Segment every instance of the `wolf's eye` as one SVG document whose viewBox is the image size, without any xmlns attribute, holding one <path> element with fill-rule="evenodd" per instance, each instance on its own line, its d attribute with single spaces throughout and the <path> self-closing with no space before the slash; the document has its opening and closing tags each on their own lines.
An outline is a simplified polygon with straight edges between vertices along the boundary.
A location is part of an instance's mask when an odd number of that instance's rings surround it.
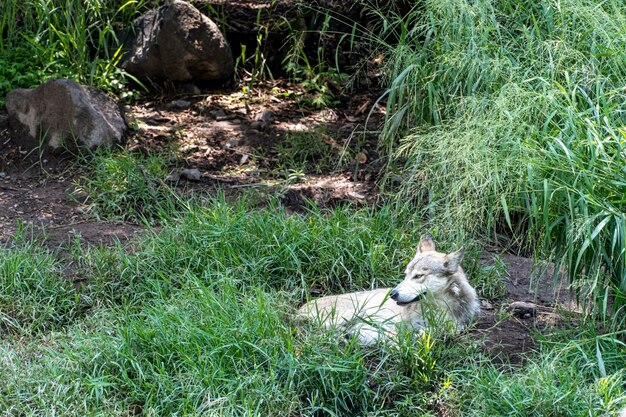
<svg viewBox="0 0 626 417">
<path fill-rule="evenodd" d="M 420 279 L 425 275 L 421 274 L 414 274 L 412 278 L 413 279 Z"/>
</svg>

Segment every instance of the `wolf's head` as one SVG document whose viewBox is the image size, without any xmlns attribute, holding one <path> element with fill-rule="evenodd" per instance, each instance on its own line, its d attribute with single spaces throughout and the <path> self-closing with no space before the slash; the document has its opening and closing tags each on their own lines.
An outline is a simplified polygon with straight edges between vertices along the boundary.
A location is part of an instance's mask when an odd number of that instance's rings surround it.
<svg viewBox="0 0 626 417">
<path fill-rule="evenodd" d="M 464 280 L 464 275 L 460 265 L 464 252 L 463 248 L 449 254 L 440 253 L 435 250 L 435 245 L 432 239 L 428 234 L 421 237 L 416 254 L 406 267 L 404 280 L 395 287 L 390 293 L 390 297 L 400 305 L 405 305 L 417 301 L 426 293 L 431 293 L 436 294 L 450 288 L 459 277 L 459 272 Z M 456 289 L 452 288 L 453 293 Z"/>
</svg>

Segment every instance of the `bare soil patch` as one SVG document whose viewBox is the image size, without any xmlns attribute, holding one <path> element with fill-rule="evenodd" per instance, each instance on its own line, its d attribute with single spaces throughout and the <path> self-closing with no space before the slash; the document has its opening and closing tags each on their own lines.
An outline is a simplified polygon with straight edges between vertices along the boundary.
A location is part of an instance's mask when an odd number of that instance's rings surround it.
<svg viewBox="0 0 626 417">
<path fill-rule="evenodd" d="M 100 222 L 85 215 L 79 204 L 70 196 L 74 188 L 74 174 L 69 169 L 69 161 L 50 156 L 39 159 L 14 146 L 10 139 L 5 113 L 1 110 L 0 115 L 0 242 L 10 243 L 11 238 L 19 227 L 26 227 L 28 232 L 33 234 L 42 240 L 53 250 L 63 247 L 72 236 L 79 234 L 84 242 L 92 245 L 109 244 L 116 240 L 126 241 L 142 228 L 136 225 L 120 223 L 116 224 Z"/>
<path fill-rule="evenodd" d="M 501 256 L 507 266 L 506 295 L 499 302 L 489 303 L 483 302 L 482 310 L 476 326 L 472 331 L 484 338 L 484 351 L 488 354 L 497 362 L 517 364 L 523 362 L 524 354 L 535 349 L 537 345 L 536 338 L 536 333 L 544 333 L 573 324 L 567 322 L 560 313 L 564 311 L 575 312 L 578 306 L 571 300 L 565 286 L 553 286 L 553 268 L 547 267 L 541 273 L 533 270 L 534 264 L 532 259 L 517 256 L 510 254 L 505 254 Z M 526 302 L 536 307 L 534 314 L 517 314 L 506 308 L 515 302 Z M 488 265 L 492 263 L 492 254 L 486 254 L 481 257 L 481 263 Z"/>
<path fill-rule="evenodd" d="M 382 115 L 382 107 L 372 114 L 368 113 L 376 98 L 378 92 L 367 92 L 341 97 L 338 107 L 315 110 L 298 104 L 297 98 L 305 93 L 297 86 L 284 81 L 278 81 L 265 84 L 247 92 L 237 91 L 210 93 L 158 101 L 148 101 L 130 108 L 131 124 L 137 128 L 128 145 L 128 150 L 144 152 L 176 152 L 180 170 L 172 172 L 174 180 L 185 169 L 198 169 L 201 173 L 200 180 L 190 185 L 197 189 L 213 189 L 217 187 L 227 190 L 258 189 L 267 193 L 284 195 L 284 204 L 298 211 L 307 199 L 324 206 L 338 202 L 371 203 L 377 198 L 377 189 L 374 182 L 380 172 L 374 131 L 379 125 Z"/>
</svg>

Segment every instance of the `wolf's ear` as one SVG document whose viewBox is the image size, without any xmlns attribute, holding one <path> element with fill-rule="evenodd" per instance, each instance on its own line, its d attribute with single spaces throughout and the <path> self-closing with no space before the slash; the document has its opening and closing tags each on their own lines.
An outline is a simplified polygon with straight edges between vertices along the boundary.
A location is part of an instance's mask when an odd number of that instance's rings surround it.
<svg viewBox="0 0 626 417">
<path fill-rule="evenodd" d="M 430 235 L 426 234 L 427 235 L 422 235 L 418 246 L 417 253 L 427 252 L 430 251 L 434 251 L 435 249 L 435 245 Z"/>
<path fill-rule="evenodd" d="M 456 272 L 459 267 L 464 255 L 464 247 L 462 247 L 456 251 L 446 255 L 445 257 L 444 266 L 447 270 L 453 273 Z"/>
</svg>

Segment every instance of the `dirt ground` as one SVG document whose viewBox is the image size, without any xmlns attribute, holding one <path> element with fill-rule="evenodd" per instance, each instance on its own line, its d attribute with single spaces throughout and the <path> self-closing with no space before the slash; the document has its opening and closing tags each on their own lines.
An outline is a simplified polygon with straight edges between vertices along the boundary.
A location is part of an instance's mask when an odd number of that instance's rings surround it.
<svg viewBox="0 0 626 417">
<path fill-rule="evenodd" d="M 288 84 L 268 83 L 246 95 L 239 90 L 223 92 L 155 98 L 126 108 L 126 116 L 132 131 L 124 148 L 132 152 L 166 152 L 177 160 L 169 178 L 182 190 L 212 193 L 218 188 L 236 196 L 238 190 L 255 189 L 266 195 L 279 195 L 288 208 L 299 212 L 309 199 L 323 207 L 341 203 L 372 204 L 378 196 L 374 180 L 380 167 L 370 161 L 376 153 L 369 130 L 380 122 L 380 111 L 368 118 L 366 114 L 375 100 L 374 93 L 345 98 L 346 111 L 331 109 L 316 111 L 297 105 L 294 100 L 282 98 L 290 93 Z M 16 230 L 18 222 L 45 228 L 48 242 L 52 247 L 62 245 L 65 234 L 77 232 L 89 243 L 106 243 L 117 237 L 125 241 L 140 228 L 135 225 L 97 222 L 85 215 L 83 208 L 72 197 L 78 174 L 68 158 L 51 155 L 37 156 L 24 151 L 11 140 L 6 113 L 3 108 L 0 112 L 0 239 L 5 240 Z M 310 140 L 309 134 L 322 138 L 316 146 L 320 154 L 312 153 L 306 162 L 316 166 L 316 156 L 335 160 L 346 158 L 340 165 L 320 165 L 320 172 L 300 172 L 294 181 L 284 177 L 289 170 L 278 167 L 278 149 L 289 134 Z M 186 169 L 198 169 L 200 179 L 189 181 L 181 174 Z"/>
<path fill-rule="evenodd" d="M 279 195 L 286 207 L 297 212 L 310 200 L 323 207 L 339 204 L 372 205 L 380 198 L 376 182 L 381 169 L 376 152 L 374 131 L 384 116 L 384 109 L 375 107 L 376 91 L 341 97 L 340 105 L 322 110 L 310 110 L 289 97 L 297 88 L 286 82 L 274 82 L 244 93 L 239 89 L 228 91 L 207 91 L 200 94 L 153 98 L 127 108 L 128 121 L 133 130 L 125 147 L 132 152 L 162 151 L 176 154 L 177 162 L 169 175 L 180 189 L 211 194 L 218 188 L 234 195 L 242 190 L 256 189 L 260 196 Z M 80 234 L 86 244 L 109 244 L 115 241 L 127 242 L 143 229 L 137 224 L 100 222 L 90 217 L 78 201 L 72 198 L 77 174 L 70 161 L 51 156 L 38 157 L 26 154 L 11 141 L 5 113 L 0 110 L 0 242 L 8 243 L 19 224 L 32 225 L 33 233 L 39 234 L 53 250 L 61 249 L 74 234 Z M 497 361 L 515 363 L 523 361 L 523 354 L 535 348 L 535 333 L 548 331 L 563 324 L 554 310 L 568 306 L 566 291 L 554 296 L 549 271 L 531 287 L 532 260 L 506 254 L 502 256 L 507 266 L 507 293 L 503 299 L 492 303 L 484 302 L 481 315 L 472 332 L 484 340 L 484 350 Z M 343 159 L 341 164 L 318 164 L 319 172 L 296 172 L 296 178 L 289 179 L 288 170 L 281 166 L 281 152 L 289 141 L 312 132 L 322 152 L 309 161 L 315 167 L 317 158 Z M 532 314 L 507 313 L 507 306 L 514 301 L 533 302 L 537 307 Z M 181 174 L 184 169 L 197 169 L 201 175 L 197 181 L 186 181 Z M 492 254 L 486 253 L 481 261 L 485 264 L 492 262 Z"/>
</svg>

